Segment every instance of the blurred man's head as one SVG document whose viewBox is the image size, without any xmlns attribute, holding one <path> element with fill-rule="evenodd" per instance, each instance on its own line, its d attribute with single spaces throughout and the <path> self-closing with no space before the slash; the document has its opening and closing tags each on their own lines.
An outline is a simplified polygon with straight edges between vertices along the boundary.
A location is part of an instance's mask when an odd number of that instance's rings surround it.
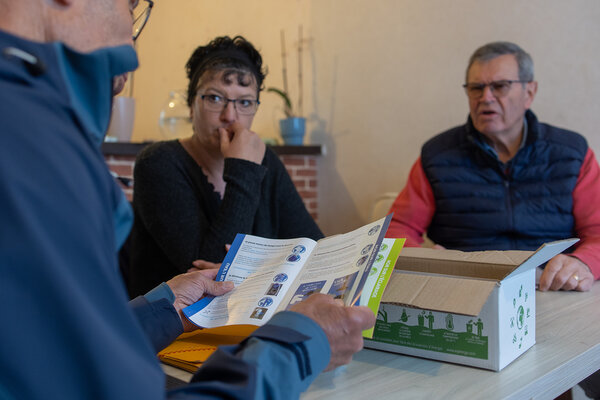
<svg viewBox="0 0 600 400">
<path fill-rule="evenodd" d="M 537 83 L 533 79 L 533 62 L 530 56 L 517 45 L 509 42 L 495 42 L 479 47 L 471 57 L 466 73 L 466 82 L 464 86 L 469 100 L 470 115 L 476 129 L 487 136 L 494 136 L 507 135 L 511 137 L 516 137 L 522 132 L 525 111 L 530 108 L 537 90 Z"/>
<path fill-rule="evenodd" d="M 43 42 L 62 42 L 78 51 L 87 52 L 103 47 L 127 44 L 132 44 L 132 34 L 133 12 L 139 0 L 0 0 L 0 28 L 27 39 Z"/>
<path fill-rule="evenodd" d="M 518 65 L 518 76 L 520 81 L 526 82 L 530 82 L 534 80 L 534 65 L 531 56 L 516 44 L 509 42 L 492 42 L 478 48 L 470 57 L 466 72 L 466 79 L 468 83 L 468 76 L 469 70 L 473 63 L 476 62 L 484 63 L 500 56 L 505 55 L 513 55 Z"/>
</svg>

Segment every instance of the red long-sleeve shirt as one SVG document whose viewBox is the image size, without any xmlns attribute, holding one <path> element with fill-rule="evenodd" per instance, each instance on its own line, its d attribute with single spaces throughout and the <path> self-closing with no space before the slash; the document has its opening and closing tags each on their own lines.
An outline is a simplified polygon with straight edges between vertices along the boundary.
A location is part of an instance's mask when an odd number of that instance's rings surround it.
<svg viewBox="0 0 600 400">
<path fill-rule="evenodd" d="M 600 206 L 600 168 L 592 150 L 588 148 L 584 161 L 580 170 L 576 185 L 573 191 L 573 214 L 575 222 L 575 231 L 580 240 L 575 249 L 570 255 L 577 257 L 589 267 L 595 279 L 600 279 Z M 405 246 L 419 247 L 423 242 L 423 234 L 427 231 L 435 212 L 435 200 L 431 186 L 422 167 L 420 157 L 414 164 L 410 172 L 407 183 L 394 202 L 390 210 L 394 214 L 386 235 L 393 238 L 402 237 L 407 238 Z"/>
</svg>

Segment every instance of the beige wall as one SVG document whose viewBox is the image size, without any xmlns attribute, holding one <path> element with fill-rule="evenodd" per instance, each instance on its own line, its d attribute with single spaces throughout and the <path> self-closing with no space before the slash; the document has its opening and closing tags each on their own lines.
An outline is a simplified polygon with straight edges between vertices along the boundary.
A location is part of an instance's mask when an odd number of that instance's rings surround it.
<svg viewBox="0 0 600 400">
<path fill-rule="evenodd" d="M 184 65 L 193 48 L 220 34 L 243 34 L 259 48 L 270 70 L 265 86 L 281 86 L 280 29 L 285 29 L 289 47 L 297 44 L 297 25 L 302 24 L 309 41 L 305 52 L 304 75 L 305 114 L 308 118 L 309 143 L 325 144 L 327 152 L 320 162 L 321 189 L 320 224 L 326 234 L 341 233 L 368 221 L 372 204 L 379 193 L 400 190 L 423 142 L 440 131 L 464 122 L 468 112 L 466 99 L 461 87 L 467 58 L 476 47 L 489 41 L 506 40 L 517 42 L 531 54 L 535 62 L 539 91 L 532 108 L 541 120 L 582 133 L 596 152 L 600 150 L 600 134 L 595 128 L 600 122 L 598 107 L 600 95 L 600 1 L 594 0 L 356 0 L 263 0 L 249 1 L 157 0 L 151 21 L 139 42 L 140 68 L 135 76 L 134 96 L 137 102 L 134 140 L 159 139 L 158 114 L 171 89 L 185 88 Z M 280 100 L 265 93 L 253 129 L 265 138 L 278 136 L 276 121 L 282 116 Z M 295 83 L 297 56 L 293 52 L 288 59 L 290 83 Z M 292 95 L 297 95 L 296 87 L 291 85 Z"/>
</svg>

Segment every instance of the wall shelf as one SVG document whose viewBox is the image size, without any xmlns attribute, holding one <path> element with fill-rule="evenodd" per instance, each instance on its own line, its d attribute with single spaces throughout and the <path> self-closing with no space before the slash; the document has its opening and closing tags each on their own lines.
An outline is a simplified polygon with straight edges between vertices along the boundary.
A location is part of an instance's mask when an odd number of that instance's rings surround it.
<svg viewBox="0 0 600 400">
<path fill-rule="evenodd" d="M 140 142 L 136 143 L 128 142 L 104 142 L 102 145 L 102 151 L 105 156 L 135 156 L 146 146 L 154 142 Z M 324 155 L 324 149 L 323 145 L 267 145 L 278 155 Z"/>
</svg>

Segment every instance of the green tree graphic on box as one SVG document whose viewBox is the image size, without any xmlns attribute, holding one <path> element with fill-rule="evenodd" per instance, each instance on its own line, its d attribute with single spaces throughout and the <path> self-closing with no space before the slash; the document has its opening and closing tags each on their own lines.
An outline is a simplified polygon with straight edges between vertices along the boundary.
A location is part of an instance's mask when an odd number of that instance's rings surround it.
<svg viewBox="0 0 600 400">
<path fill-rule="evenodd" d="M 446 317 L 446 329 L 452 331 L 454 330 L 454 326 L 452 314 L 447 314 Z"/>
<path fill-rule="evenodd" d="M 402 314 L 400 320 L 403 322 L 407 322 L 410 315 L 409 316 L 406 312 L 406 309 L 403 308 Z"/>
<path fill-rule="evenodd" d="M 383 322 L 386 323 L 388 322 L 388 318 L 387 320 L 388 315 L 386 311 L 383 308 L 378 311 L 378 317 L 382 316 L 381 317 Z M 378 319 L 379 321 L 379 318 Z"/>
<path fill-rule="evenodd" d="M 529 295 L 527 291 L 524 291 L 523 285 L 520 285 L 517 295 L 514 297 L 512 302 L 513 306 L 513 314 L 509 320 L 509 325 L 512 330 L 512 343 L 519 349 L 522 347 L 524 338 L 529 334 L 527 320 L 532 317 L 530 307 L 528 307 L 529 299 Z"/>
<path fill-rule="evenodd" d="M 427 310 L 417 310 L 417 318 L 411 319 L 409 314 L 410 310 L 398 307 L 385 311 L 385 304 L 379 312 L 374 330 L 373 339 L 380 342 L 430 351 L 481 359 L 488 359 L 488 336 L 483 336 L 484 324 L 480 318 L 467 321 L 461 316 L 448 313 L 437 313 Z M 433 328 L 436 318 L 441 318 L 444 322 L 444 327 L 440 329 Z M 460 318 L 460 326 L 466 327 L 466 332 L 456 332 L 458 318 Z"/>
</svg>

